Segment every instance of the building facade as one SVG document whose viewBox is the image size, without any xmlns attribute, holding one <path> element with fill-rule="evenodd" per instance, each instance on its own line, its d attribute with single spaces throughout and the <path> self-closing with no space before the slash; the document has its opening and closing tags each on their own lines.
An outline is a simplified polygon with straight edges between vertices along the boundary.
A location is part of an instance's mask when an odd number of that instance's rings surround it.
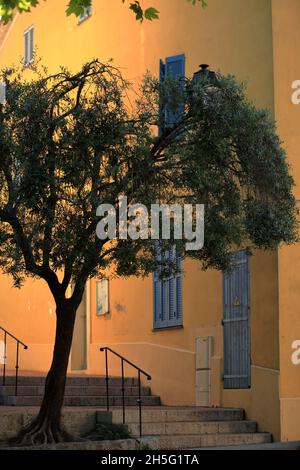
<svg viewBox="0 0 300 470">
<path fill-rule="evenodd" d="M 176 285 L 176 316 L 170 308 L 172 292 L 162 285 L 157 286 L 155 276 L 144 279 L 114 279 L 104 283 L 92 278 L 87 284 L 85 298 L 78 312 L 69 370 L 98 374 L 104 372 L 104 359 L 98 348 L 107 345 L 130 359 L 152 375 L 152 391 L 160 395 L 164 404 L 239 407 L 245 408 L 248 417 L 258 421 L 261 431 L 271 431 L 276 440 L 300 440 L 300 367 L 297 363 L 297 342 L 300 338 L 300 315 L 297 310 L 300 300 L 300 248 L 296 245 L 271 252 L 255 252 L 250 257 L 245 250 L 235 254 L 236 268 L 230 276 L 213 270 L 203 272 L 200 265 L 190 260 L 184 261 L 181 276 Z M 79 19 L 65 16 L 65 1 L 54 0 L 42 3 L 29 14 L 18 14 L 0 33 L 0 68 L 20 63 L 27 65 L 38 55 L 52 73 L 62 64 L 75 71 L 85 62 L 96 57 L 105 62 L 111 58 L 127 79 L 137 84 L 147 70 L 158 76 L 160 63 L 167 64 L 175 60 L 184 60 L 185 76 L 192 76 L 201 63 L 208 63 L 213 70 L 232 75 L 247 83 L 247 95 L 257 106 L 269 109 L 275 118 L 296 183 L 295 194 L 299 200 L 300 168 L 299 158 L 300 138 L 300 107 L 292 103 L 292 83 L 300 77 L 300 56 L 297 51 L 300 35 L 298 20 L 300 16 L 300 0 L 226 0 L 209 0 L 207 9 L 195 8 L 183 0 L 155 0 L 160 13 L 160 21 L 139 23 L 122 3 L 94 0 L 92 9 Z M 11 279 L 2 275 L 0 279 L 0 325 L 11 331 L 30 347 L 21 354 L 21 367 L 27 370 L 45 372 L 50 366 L 55 328 L 54 302 L 44 282 L 28 280 L 20 291 L 13 288 Z M 114 363 L 111 369 L 112 375 L 120 374 L 119 363 Z M 162 296 L 169 296 L 166 308 L 162 302 Z M 145 0 L 151 6 L 154 0 Z"/>
</svg>

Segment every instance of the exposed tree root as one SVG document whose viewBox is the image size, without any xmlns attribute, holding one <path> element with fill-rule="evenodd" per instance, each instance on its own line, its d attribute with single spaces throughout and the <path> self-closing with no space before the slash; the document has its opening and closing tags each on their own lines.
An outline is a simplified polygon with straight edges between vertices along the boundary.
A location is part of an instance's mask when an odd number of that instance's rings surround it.
<svg viewBox="0 0 300 470">
<path fill-rule="evenodd" d="M 46 419 L 47 420 L 37 417 L 30 423 L 21 430 L 17 436 L 9 441 L 9 445 L 19 447 L 45 445 L 66 442 L 77 442 L 85 440 L 74 436 L 70 434 L 59 426 Z"/>
</svg>

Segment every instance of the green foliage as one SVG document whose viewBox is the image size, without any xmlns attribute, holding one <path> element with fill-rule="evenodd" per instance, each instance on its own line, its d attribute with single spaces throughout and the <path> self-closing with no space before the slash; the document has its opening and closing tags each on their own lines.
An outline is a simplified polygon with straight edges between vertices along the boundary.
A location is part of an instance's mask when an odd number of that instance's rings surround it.
<svg viewBox="0 0 300 470">
<path fill-rule="evenodd" d="M 95 430 L 94 430 L 86 435 L 85 438 L 89 440 L 95 441 L 112 440 L 131 439 L 133 437 L 129 431 L 127 426 L 122 424 L 113 424 L 106 423 L 108 424 L 97 424 Z"/>
<path fill-rule="evenodd" d="M 197 2 L 200 2 L 203 8 L 206 8 L 207 4 L 206 0 L 186 0 L 191 3 L 193 4 L 191 5 L 196 5 Z"/>
<path fill-rule="evenodd" d="M 0 0 L 0 15 L 4 23 L 7 23 L 12 17 L 14 9 L 15 9 L 22 13 L 30 11 L 31 7 L 36 7 L 40 0 Z M 145 19 L 151 21 L 159 18 L 159 11 L 154 7 L 150 7 L 143 9 L 141 0 L 136 0 L 129 2 L 129 8 L 135 15 L 136 20 L 141 21 Z M 69 0 L 66 11 L 67 16 L 74 15 L 77 17 L 84 13 L 84 8 L 91 6 L 93 0 Z M 194 5 L 199 1 L 203 7 L 206 7 L 206 0 L 186 0 Z M 121 0 L 123 4 L 127 0 Z"/>
<path fill-rule="evenodd" d="M 204 268 L 225 269 L 230 265 L 230 251 L 246 242 L 249 247 L 274 248 L 282 243 L 293 243 L 297 238 L 297 212 L 293 191 L 293 180 L 273 122 L 267 111 L 257 109 L 247 101 L 243 88 L 233 77 L 220 77 L 214 87 L 203 79 L 194 84 L 189 80 L 184 84 L 168 79 L 162 84 L 148 74 L 143 81 L 134 106 L 130 106 L 127 98 L 132 89 L 114 66 L 96 61 L 86 64 L 75 76 L 65 69 L 50 77 L 46 71 L 34 73 L 31 81 L 25 80 L 19 71 L 3 71 L 3 80 L 7 82 L 7 101 L 0 114 L 0 266 L 3 272 L 12 275 L 18 287 L 27 275 L 45 278 L 56 300 L 63 297 L 71 281 L 75 287 L 70 301 L 79 302 L 87 279 L 94 276 L 103 276 L 108 268 L 114 276 L 146 276 L 158 267 L 152 240 L 129 240 L 100 241 L 96 236 L 96 209 L 100 203 L 112 204 L 118 211 L 118 198 L 126 193 L 129 206 L 138 203 L 147 207 L 156 202 L 205 205 L 205 244 L 201 250 L 184 253 L 184 241 L 170 240 L 169 245 L 175 243 L 182 256 L 190 256 L 198 260 Z M 164 129 L 159 105 L 172 111 L 182 108 L 182 115 L 173 127 Z M 159 124 L 163 130 L 158 138 L 154 130 Z"/>
<path fill-rule="evenodd" d="M 149 444 L 143 441 L 139 441 L 137 445 L 137 450 L 144 451 L 148 451 L 153 450 Z"/>
<path fill-rule="evenodd" d="M 16 9 L 20 12 L 29 12 L 31 7 L 35 7 L 39 4 L 39 0 L 1 0 L 0 3 L 0 15 L 3 22 L 6 23 L 11 19 L 14 9 Z"/>
<path fill-rule="evenodd" d="M 92 2 L 92 0 L 71 0 L 68 5 L 67 8 L 66 12 L 67 16 L 69 16 L 73 14 L 78 17 L 82 14 L 84 13 L 84 9 L 87 7 L 91 6 Z"/>
<path fill-rule="evenodd" d="M 136 0 L 134 3 L 130 3 L 130 4 L 129 8 L 132 10 L 136 17 L 136 20 L 141 21 L 143 18 L 144 14 L 141 6 L 139 1 Z M 123 2 L 124 4 L 124 0 L 122 0 Z"/>
<path fill-rule="evenodd" d="M 144 15 L 145 19 L 152 21 L 152 20 L 157 19 L 159 18 L 159 14 L 158 10 L 153 7 L 150 7 L 144 11 Z"/>
<path fill-rule="evenodd" d="M 137 21 L 142 21 L 145 19 L 151 21 L 159 18 L 159 13 L 157 9 L 153 7 L 150 7 L 144 10 L 143 9 L 141 5 L 140 1 L 136 0 L 133 2 L 131 2 L 129 6 L 130 10 L 132 10 L 135 15 Z M 123 4 L 126 0 L 122 0 Z"/>
</svg>

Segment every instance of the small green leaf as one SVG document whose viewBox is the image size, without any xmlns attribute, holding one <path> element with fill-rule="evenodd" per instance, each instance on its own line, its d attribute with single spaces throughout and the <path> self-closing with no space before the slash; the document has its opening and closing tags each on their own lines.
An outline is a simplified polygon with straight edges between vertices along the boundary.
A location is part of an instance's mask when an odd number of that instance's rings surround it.
<svg viewBox="0 0 300 470">
<path fill-rule="evenodd" d="M 67 17 L 68 16 L 72 15 L 70 14 L 75 14 L 77 17 L 84 13 L 84 9 L 87 7 L 91 6 L 92 0 L 70 0 L 66 10 Z"/>
<path fill-rule="evenodd" d="M 135 2 L 130 4 L 129 8 L 134 12 L 136 16 L 136 20 L 139 21 L 143 21 L 144 15 L 143 9 L 142 9 L 139 1 L 135 1 Z"/>
<path fill-rule="evenodd" d="M 159 18 L 159 12 L 156 8 L 152 7 L 149 8 L 144 11 L 144 15 L 146 19 L 151 21 Z"/>
<path fill-rule="evenodd" d="M 207 3 L 206 0 L 186 0 L 191 3 L 193 4 L 191 5 L 196 5 L 197 1 L 199 1 L 200 2 L 202 7 L 205 8 L 207 7 Z"/>
</svg>

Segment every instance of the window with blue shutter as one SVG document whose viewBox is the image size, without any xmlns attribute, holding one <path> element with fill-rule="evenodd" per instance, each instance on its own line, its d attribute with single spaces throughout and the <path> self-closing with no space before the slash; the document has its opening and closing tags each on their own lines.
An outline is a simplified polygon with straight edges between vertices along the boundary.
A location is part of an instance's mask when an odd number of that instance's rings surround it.
<svg viewBox="0 0 300 470">
<path fill-rule="evenodd" d="M 182 261 L 180 256 L 177 256 L 174 249 L 172 249 L 159 256 L 159 261 L 164 262 L 161 258 L 163 255 L 166 262 L 170 258 L 171 263 L 175 262 L 177 267 L 176 274 L 161 278 L 161 270 L 154 272 L 153 276 L 154 312 L 154 329 L 169 328 L 167 327 L 181 326 L 183 317 L 182 314 Z M 174 255 L 177 258 L 174 260 Z"/>
<path fill-rule="evenodd" d="M 180 256 L 177 256 L 174 249 L 159 255 L 166 258 L 171 257 L 171 262 L 175 261 L 177 268 L 177 273 L 161 279 L 161 271 L 153 272 L 153 278 L 154 314 L 154 329 L 159 329 L 183 325 L 182 304 L 182 261 Z M 164 62 L 161 58 L 159 65 L 159 78 L 161 82 L 166 78 L 170 78 L 182 80 L 182 84 L 185 76 L 185 54 L 167 57 Z M 159 129 L 159 136 L 162 132 L 162 127 L 172 127 L 180 118 L 183 113 L 183 107 L 179 105 L 177 110 L 170 110 L 167 105 L 163 108 L 161 104 L 160 109 L 160 116 L 161 126 Z M 164 262 L 160 258 L 159 262 Z M 176 256 L 175 260 L 172 259 Z"/>
<path fill-rule="evenodd" d="M 179 54 L 181 55 L 171 56 L 166 58 L 165 63 L 161 58 L 159 65 L 159 78 L 161 82 L 166 78 L 171 78 L 181 80 L 184 85 L 185 69 L 185 54 Z M 164 109 L 160 109 L 160 113 L 161 121 L 164 121 L 164 125 L 166 128 L 173 127 L 183 114 L 183 106 L 179 105 L 177 110 L 170 110 L 167 105 Z M 158 132 L 161 133 L 161 128 Z"/>
<path fill-rule="evenodd" d="M 24 66 L 27 66 L 31 64 L 34 60 L 34 26 L 29 27 L 24 33 Z"/>
</svg>

